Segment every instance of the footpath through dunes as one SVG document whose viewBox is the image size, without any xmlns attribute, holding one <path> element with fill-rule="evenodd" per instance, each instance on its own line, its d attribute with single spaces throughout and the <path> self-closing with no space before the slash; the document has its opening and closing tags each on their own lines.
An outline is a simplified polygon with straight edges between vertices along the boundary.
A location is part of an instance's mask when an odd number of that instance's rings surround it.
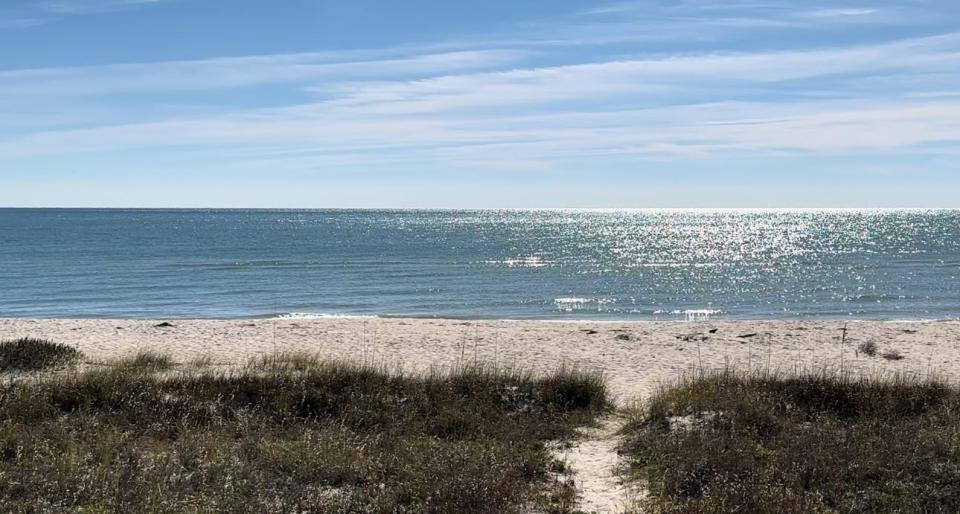
<svg viewBox="0 0 960 514">
<path fill-rule="evenodd" d="M 127 357 L 143 351 L 169 355 L 178 363 L 203 362 L 211 366 L 239 366 L 252 358 L 301 351 L 325 359 L 365 362 L 420 371 L 477 362 L 538 371 L 554 370 L 564 366 L 602 372 L 618 407 L 627 407 L 691 371 L 721 369 L 795 371 L 823 369 L 868 374 L 900 373 L 920 377 L 937 376 L 951 379 L 960 373 L 960 322 L 897 323 L 893 322 L 702 321 L 688 322 L 591 322 L 479 321 L 424 319 L 326 318 L 318 319 L 188 320 L 40 320 L 0 319 L 0 340 L 39 337 L 67 344 L 83 352 L 88 359 L 103 360 Z M 621 512 L 638 492 L 623 484 L 616 468 L 623 466 L 617 451 L 623 419 L 613 414 L 591 428 L 582 429 L 571 446 L 559 449 L 556 455 L 569 466 L 579 493 L 579 509 L 588 512 Z"/>
<path fill-rule="evenodd" d="M 43 338 L 71 345 L 93 359 L 113 359 L 146 350 L 168 354 L 180 363 L 202 359 L 226 366 L 247 362 L 248 358 L 280 352 L 306 352 L 325 359 L 361 361 L 400 367 L 412 371 L 477 362 L 547 371 L 564 365 L 603 372 L 616 401 L 622 406 L 649 395 L 659 384 L 670 383 L 689 370 L 731 367 L 744 370 L 765 368 L 786 371 L 827 367 L 854 372 L 903 372 L 918 375 L 956 375 L 960 370 L 960 322 L 899 323 L 895 322 L 700 321 L 694 322 L 607 322 L 479 321 L 433 319 L 324 318 L 320 319 L 177 320 L 125 320 L 79 319 L 49 320 L 0 319 L 0 339 Z"/>
<path fill-rule="evenodd" d="M 578 494 L 578 510 L 585 512 L 603 514 L 614 514 L 622 512 L 631 506 L 644 493 L 639 486 L 625 482 L 626 463 L 622 461 L 618 448 L 621 442 L 621 432 L 626 422 L 625 417 L 618 413 L 601 418 L 595 427 L 578 429 L 578 437 L 571 446 L 556 454 L 557 458 L 566 463 L 572 474 L 572 478 Z"/>
</svg>

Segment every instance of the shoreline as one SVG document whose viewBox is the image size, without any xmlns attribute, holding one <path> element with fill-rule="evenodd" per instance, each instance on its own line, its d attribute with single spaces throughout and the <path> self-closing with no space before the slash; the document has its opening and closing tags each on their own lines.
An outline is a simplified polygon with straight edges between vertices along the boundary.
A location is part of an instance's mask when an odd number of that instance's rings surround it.
<svg viewBox="0 0 960 514">
<path fill-rule="evenodd" d="M 569 366 L 604 372 L 617 403 L 627 404 L 694 370 L 730 367 L 743 369 L 804 370 L 827 368 L 859 373 L 907 373 L 917 375 L 960 376 L 960 321 L 909 322 L 881 321 L 593 321 L 459 320 L 428 318 L 275 318 L 234 320 L 0 319 L 0 341 L 33 336 L 74 346 L 92 360 L 109 360 L 146 350 L 168 354 L 180 364 L 207 358 L 220 365 L 235 366 L 259 355 L 281 352 L 307 352 L 326 359 L 374 363 L 416 372 L 474 362 L 517 367 L 537 372 Z M 872 358 L 858 350 L 859 344 L 873 342 L 880 350 Z M 889 361 L 880 354 L 893 351 L 903 358 Z"/>
<path fill-rule="evenodd" d="M 731 318 L 722 317 L 703 319 L 629 319 L 555 318 L 512 318 L 478 317 L 410 316 L 351 314 L 319 314 L 287 315 L 268 316 L 216 317 L 153 317 L 149 318 L 108 316 L 100 317 L 91 316 L 35 317 L 8 317 L 0 316 L 0 321 L 59 321 L 148 322 L 152 321 L 211 322 L 277 321 L 350 320 L 397 320 L 459 322 L 545 323 L 608 324 L 699 324 L 722 323 L 827 323 L 833 324 L 886 323 L 900 324 L 913 323 L 917 324 L 960 323 L 960 317 L 946 318 L 886 319 L 858 318 Z"/>
</svg>

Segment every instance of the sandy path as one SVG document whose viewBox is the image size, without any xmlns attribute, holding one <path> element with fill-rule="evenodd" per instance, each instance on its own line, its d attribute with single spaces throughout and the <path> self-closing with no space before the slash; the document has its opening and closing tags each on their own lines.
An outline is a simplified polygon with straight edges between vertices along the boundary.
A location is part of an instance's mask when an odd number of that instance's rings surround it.
<svg viewBox="0 0 960 514">
<path fill-rule="evenodd" d="M 240 364 L 250 357 L 280 351 L 306 351 L 328 358 L 384 363 L 415 371 L 467 361 L 480 361 L 547 371 L 566 364 L 604 372 L 616 401 L 622 404 L 647 397 L 658 385 L 674 381 L 680 374 L 700 368 L 770 368 L 788 371 L 826 366 L 864 373 L 901 372 L 922 375 L 936 374 L 953 380 L 960 375 L 960 323 L 812 322 L 566 322 L 329 318 L 264 320 L 173 320 L 170 326 L 159 326 L 160 320 L 34 320 L 0 319 L 0 340 L 26 336 L 46 338 L 73 345 L 93 359 L 109 359 L 145 349 L 169 353 L 181 363 L 205 356 L 220 364 Z M 597 428 L 584 431 L 577 443 L 563 454 L 572 470 L 581 494 L 581 509 L 590 512 L 617 512 L 625 505 L 628 494 L 613 472 L 618 463 L 615 434 L 620 420 L 610 417 Z M 858 345 L 873 341 L 881 352 L 894 350 L 904 357 L 894 361 L 857 352 Z"/>
<path fill-rule="evenodd" d="M 581 430 L 580 437 L 570 448 L 558 454 L 558 458 L 564 461 L 573 472 L 573 479 L 579 493 L 579 509 L 585 512 L 604 514 L 614 514 L 620 512 L 629 505 L 634 493 L 622 481 L 619 472 L 621 462 L 616 448 L 619 441 L 617 434 L 622 427 L 624 420 L 615 414 L 600 420 L 598 426 Z"/>
</svg>

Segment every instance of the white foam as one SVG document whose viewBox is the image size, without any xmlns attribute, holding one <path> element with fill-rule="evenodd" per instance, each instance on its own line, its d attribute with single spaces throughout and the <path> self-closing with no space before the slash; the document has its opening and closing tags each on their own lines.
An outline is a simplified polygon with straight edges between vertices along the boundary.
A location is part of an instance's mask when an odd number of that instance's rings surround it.
<svg viewBox="0 0 960 514">
<path fill-rule="evenodd" d="M 661 315 L 668 314 L 685 317 L 687 321 L 703 321 L 711 319 L 712 317 L 724 314 L 724 312 L 720 310 L 710 309 L 688 309 L 684 310 L 674 310 L 670 311 L 662 310 L 658 310 L 653 313 L 655 315 Z"/>
<path fill-rule="evenodd" d="M 617 299 L 610 298 L 569 297 L 568 297 L 554 298 L 556 309 L 567 312 L 571 312 L 579 310 L 592 309 L 598 309 L 604 305 L 616 303 Z"/>
<path fill-rule="evenodd" d="M 332 318 L 355 319 L 375 319 L 379 316 L 369 315 L 357 315 L 345 314 L 323 313 L 284 313 L 286 314 L 281 314 L 274 317 L 276 319 L 328 319 Z"/>
<path fill-rule="evenodd" d="M 535 268 L 546 267 L 552 263 L 538 256 L 529 256 L 515 259 L 493 260 L 482 261 L 485 263 L 483 264 L 496 265 L 510 267 L 518 267 Z"/>
<path fill-rule="evenodd" d="M 593 298 L 571 297 L 562 297 L 554 299 L 554 303 L 561 304 L 593 303 L 600 304 L 604 304 L 613 303 L 617 300 L 609 298 Z"/>
</svg>

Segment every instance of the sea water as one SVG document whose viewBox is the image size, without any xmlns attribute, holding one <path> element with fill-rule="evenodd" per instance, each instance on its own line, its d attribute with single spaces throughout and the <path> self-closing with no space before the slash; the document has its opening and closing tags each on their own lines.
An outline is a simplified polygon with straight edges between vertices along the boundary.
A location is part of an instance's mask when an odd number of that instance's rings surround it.
<svg viewBox="0 0 960 514">
<path fill-rule="evenodd" d="M 510 319 L 674 320 L 679 319 L 857 319 L 890 320 L 956 319 L 960 314 L 960 211 L 950 210 L 465 210 L 154 210 L 0 209 L 0 317 L 227 318 L 294 316 L 394 316 Z"/>
</svg>

